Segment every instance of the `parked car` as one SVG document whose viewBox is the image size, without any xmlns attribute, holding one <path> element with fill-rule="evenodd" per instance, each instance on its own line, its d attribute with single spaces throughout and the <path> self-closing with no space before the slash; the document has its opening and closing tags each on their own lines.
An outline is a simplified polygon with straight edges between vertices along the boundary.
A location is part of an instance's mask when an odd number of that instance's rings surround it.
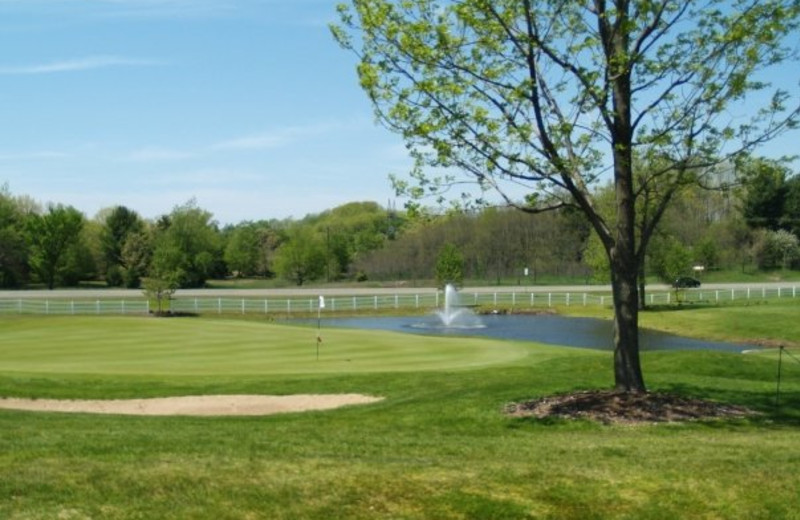
<svg viewBox="0 0 800 520">
<path fill-rule="evenodd" d="M 672 285 L 675 288 L 697 288 L 701 286 L 701 282 L 697 279 L 690 277 L 686 276 L 684 277 L 680 277 L 675 280 Z"/>
</svg>

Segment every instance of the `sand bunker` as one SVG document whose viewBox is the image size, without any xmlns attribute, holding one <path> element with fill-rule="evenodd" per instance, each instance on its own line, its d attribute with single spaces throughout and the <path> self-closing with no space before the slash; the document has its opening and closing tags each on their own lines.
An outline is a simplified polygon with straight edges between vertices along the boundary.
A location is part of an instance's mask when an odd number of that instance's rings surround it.
<svg viewBox="0 0 800 520">
<path fill-rule="evenodd" d="M 199 416 L 253 416 L 316 410 L 327 410 L 349 405 L 374 403 L 384 398 L 358 394 L 310 394 L 304 395 L 269 396 L 263 395 L 218 395 L 119 400 L 61 400 L 39 399 L 0 398 L 0 408 L 31 411 L 163 416 L 172 415 Z"/>
</svg>

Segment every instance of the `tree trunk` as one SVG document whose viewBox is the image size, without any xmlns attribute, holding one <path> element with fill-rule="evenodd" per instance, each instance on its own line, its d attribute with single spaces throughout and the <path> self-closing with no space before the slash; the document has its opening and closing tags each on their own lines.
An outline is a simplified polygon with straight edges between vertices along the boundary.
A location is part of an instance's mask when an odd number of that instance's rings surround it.
<svg viewBox="0 0 800 520">
<path fill-rule="evenodd" d="M 627 60 L 622 58 L 630 55 L 629 33 L 623 26 L 628 23 L 628 3 L 618 2 L 619 12 L 613 28 L 605 23 L 601 24 L 601 31 L 609 38 L 606 42 L 608 69 L 613 77 L 613 123 L 611 129 L 614 164 L 614 178 L 617 221 L 613 241 L 608 241 L 607 249 L 611 265 L 614 306 L 614 362 L 615 386 L 617 390 L 630 393 L 646 393 L 639 356 L 638 314 L 639 307 L 637 284 L 639 277 L 639 264 L 636 252 L 636 212 L 633 171 L 633 129 L 631 115 L 631 69 L 627 67 Z"/>
<path fill-rule="evenodd" d="M 641 393 L 646 392 L 639 356 L 638 311 L 638 292 L 637 288 L 638 272 L 634 264 L 631 270 L 618 265 L 613 271 L 612 278 L 612 288 L 614 296 L 614 359 L 615 388 L 619 391 L 634 393 Z"/>
</svg>

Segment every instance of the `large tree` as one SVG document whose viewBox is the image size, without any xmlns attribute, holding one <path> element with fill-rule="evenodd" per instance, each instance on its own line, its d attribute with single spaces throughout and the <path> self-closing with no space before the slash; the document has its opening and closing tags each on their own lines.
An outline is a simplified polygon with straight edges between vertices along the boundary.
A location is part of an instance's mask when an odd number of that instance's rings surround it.
<svg viewBox="0 0 800 520">
<path fill-rule="evenodd" d="M 149 278 L 155 278 L 153 272 L 159 272 L 158 278 L 165 278 L 167 273 L 181 287 L 202 287 L 208 278 L 218 274 L 222 256 L 221 239 L 217 225 L 211 213 L 198 207 L 194 200 L 190 200 L 187 204 L 175 207 L 169 215 L 162 216 L 157 223 L 153 245 L 153 257 L 150 267 Z"/>
<path fill-rule="evenodd" d="M 284 278 L 293 282 L 300 286 L 305 282 L 321 278 L 325 273 L 326 258 L 325 245 L 321 237 L 310 228 L 298 225 L 287 230 L 287 238 L 277 252 L 275 262 L 277 272 Z"/>
<path fill-rule="evenodd" d="M 483 189 L 496 189 L 509 203 L 528 211 L 540 211 L 556 206 L 573 205 L 585 212 L 610 261 L 615 313 L 614 369 L 616 389 L 630 392 L 646 391 L 639 359 L 637 275 L 650 237 L 664 211 L 679 190 L 728 155 L 748 149 L 797 124 L 798 110 L 786 92 L 776 91 L 747 122 L 738 114 L 759 101 L 751 93 L 763 94 L 768 86 L 757 75 L 764 69 L 793 57 L 786 39 L 796 35 L 800 6 L 797 0 L 352 0 L 351 5 L 340 7 L 341 25 L 333 27 L 334 37 L 359 56 L 358 73 L 382 123 L 402 134 L 417 163 L 410 192 L 417 195 L 450 188 L 463 178 L 476 180 Z M 596 209 L 591 185 L 609 174 L 613 179 L 616 206 L 613 222 Z M 634 156 L 660 168 L 635 170 Z M 638 213 L 646 205 L 646 220 Z M 533 197 L 547 191 L 550 197 Z"/>
<path fill-rule="evenodd" d="M 129 274 L 130 266 L 126 264 L 123 252 L 126 243 L 131 236 L 144 232 L 144 223 L 136 212 L 124 206 L 114 206 L 108 213 L 102 223 L 102 230 L 100 235 L 101 247 L 106 266 L 106 280 L 109 285 L 120 285 L 125 284 L 127 278 L 138 278 Z"/>
<path fill-rule="evenodd" d="M 7 185 L 1 185 L 0 190 L 0 288 L 17 287 L 26 281 L 28 268 L 27 264 L 28 256 L 25 238 L 25 215 L 9 191 Z"/>
<path fill-rule="evenodd" d="M 745 180 L 742 201 L 742 211 L 747 224 L 754 228 L 766 228 L 774 231 L 780 229 L 783 222 L 784 213 L 788 190 L 787 179 L 790 173 L 786 165 L 779 162 L 762 159 L 744 161 L 742 168 Z"/>
<path fill-rule="evenodd" d="M 59 205 L 49 205 L 47 212 L 43 215 L 33 214 L 27 219 L 27 228 L 30 247 L 30 263 L 32 269 L 46 285 L 49 289 L 53 289 L 61 277 L 66 277 L 73 268 L 69 264 L 71 259 L 68 254 L 71 248 L 79 247 L 79 237 L 84 224 L 84 217 L 78 210 L 70 206 Z"/>
</svg>

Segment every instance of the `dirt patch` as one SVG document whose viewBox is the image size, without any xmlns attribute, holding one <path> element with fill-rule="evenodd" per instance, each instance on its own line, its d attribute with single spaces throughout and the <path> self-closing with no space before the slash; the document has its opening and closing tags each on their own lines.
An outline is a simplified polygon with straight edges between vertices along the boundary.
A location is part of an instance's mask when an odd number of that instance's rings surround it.
<svg viewBox="0 0 800 520">
<path fill-rule="evenodd" d="M 521 403 L 512 403 L 506 406 L 505 413 L 511 416 L 544 418 L 551 417 L 571 419 L 588 419 L 607 424 L 618 423 L 628 424 L 662 422 L 673 422 L 727 418 L 738 418 L 756 415 L 756 412 L 743 407 L 663 393 L 630 394 L 611 391 L 586 391 L 545 397 Z"/>
<path fill-rule="evenodd" d="M 77 413 L 84 413 L 164 416 L 168 415 L 221 416 L 242 415 L 253 416 L 316 410 L 327 410 L 349 405 L 374 403 L 384 398 L 358 394 L 310 394 L 304 395 L 269 396 L 263 395 L 224 395 L 192 396 L 120 400 L 62 400 L 40 399 L 0 398 L 0 408 L 33 411 Z"/>
<path fill-rule="evenodd" d="M 758 346 L 759 347 L 767 349 L 790 348 L 794 349 L 800 347 L 800 343 L 794 341 L 782 339 L 758 338 L 754 338 L 750 339 L 746 339 L 738 340 L 739 343 Z"/>
</svg>

